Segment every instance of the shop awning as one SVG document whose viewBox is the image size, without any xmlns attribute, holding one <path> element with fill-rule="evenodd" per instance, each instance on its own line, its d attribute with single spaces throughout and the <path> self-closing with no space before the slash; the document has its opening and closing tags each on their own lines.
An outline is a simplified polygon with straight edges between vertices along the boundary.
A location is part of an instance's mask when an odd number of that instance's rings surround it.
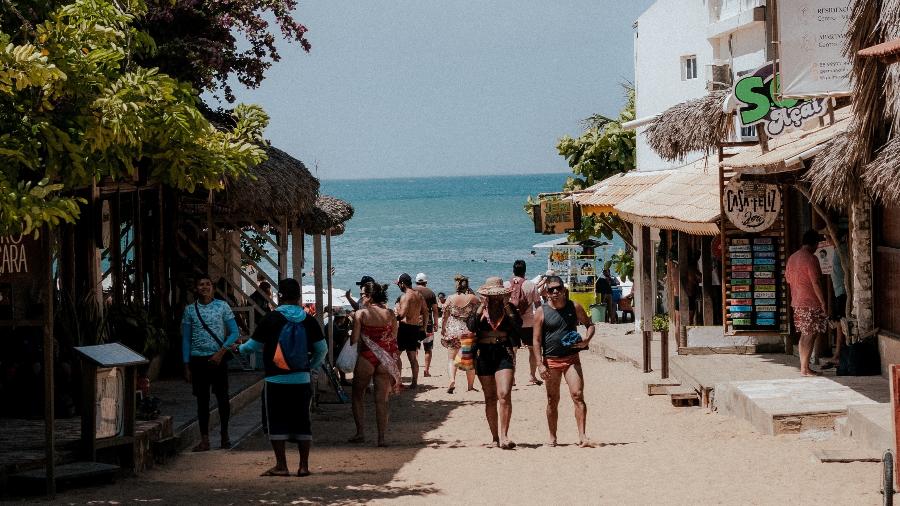
<svg viewBox="0 0 900 506">
<path fill-rule="evenodd" d="M 673 173 L 672 169 L 660 171 L 632 171 L 627 173 L 614 175 L 574 195 L 574 200 L 582 209 L 582 214 L 615 213 L 615 205 L 632 196 L 645 190 L 655 184 L 660 182 Z"/>
<path fill-rule="evenodd" d="M 835 120 L 833 124 L 806 130 L 793 131 L 768 141 L 768 151 L 764 153 L 760 145 L 749 148 L 742 152 L 721 162 L 722 166 L 742 174 L 773 174 L 801 170 L 804 166 L 804 162 L 812 158 L 824 149 L 830 140 L 838 134 L 847 130 L 850 122 L 850 106 L 835 111 Z"/>
<path fill-rule="evenodd" d="M 630 222 L 666 230 L 675 230 L 696 235 L 715 235 L 719 233 L 719 221 L 721 214 L 717 157 L 709 157 L 674 170 L 662 180 L 613 206 L 620 217 Z"/>
</svg>

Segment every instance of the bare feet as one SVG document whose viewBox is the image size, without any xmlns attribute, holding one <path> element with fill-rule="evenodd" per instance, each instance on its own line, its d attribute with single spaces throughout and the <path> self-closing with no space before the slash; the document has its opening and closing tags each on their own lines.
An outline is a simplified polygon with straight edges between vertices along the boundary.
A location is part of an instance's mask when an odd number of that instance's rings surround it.
<svg viewBox="0 0 900 506">
<path fill-rule="evenodd" d="M 348 443 L 357 444 L 364 443 L 365 439 L 364 435 L 358 434 L 357 434 L 349 439 L 348 438 Z"/>
<path fill-rule="evenodd" d="M 818 372 L 811 369 L 809 369 L 805 371 L 801 371 L 801 376 L 808 377 L 814 377 L 819 376 L 822 374 Z"/>
<path fill-rule="evenodd" d="M 528 384 L 531 385 L 541 386 L 543 383 L 542 381 L 537 379 L 538 378 L 531 378 Z"/>
<path fill-rule="evenodd" d="M 263 472 L 260 476 L 267 477 L 271 477 L 275 476 L 280 477 L 285 477 L 290 476 L 288 469 L 275 466 Z"/>
<path fill-rule="evenodd" d="M 301 477 L 305 477 L 311 475 L 311 473 L 308 468 L 299 468 L 297 472 L 296 476 Z"/>
<path fill-rule="evenodd" d="M 471 392 L 473 391 L 476 392 L 480 391 L 478 389 L 473 386 L 471 386 L 466 390 Z"/>
<path fill-rule="evenodd" d="M 448 387 L 447 392 L 449 394 L 453 394 L 455 390 L 455 386 L 452 385 Z"/>
<path fill-rule="evenodd" d="M 580 441 L 577 446 L 581 448 L 593 448 L 595 447 L 595 443 L 586 438 Z"/>
<path fill-rule="evenodd" d="M 500 448 L 506 450 L 511 450 L 515 448 L 517 444 L 510 440 L 506 440 L 506 441 L 500 443 Z"/>
<path fill-rule="evenodd" d="M 431 377 L 430 371 L 426 370 L 423 375 L 425 377 Z"/>
<path fill-rule="evenodd" d="M 500 447 L 500 445 L 499 440 L 495 440 L 485 445 L 488 448 L 496 448 Z"/>
<path fill-rule="evenodd" d="M 202 452 L 209 451 L 210 449 L 210 445 L 208 440 L 203 440 L 195 446 L 193 447 L 192 452 Z"/>
<path fill-rule="evenodd" d="M 557 440 L 555 439 L 551 439 L 546 445 L 546 446 L 551 447 L 556 447 L 557 445 Z"/>
</svg>

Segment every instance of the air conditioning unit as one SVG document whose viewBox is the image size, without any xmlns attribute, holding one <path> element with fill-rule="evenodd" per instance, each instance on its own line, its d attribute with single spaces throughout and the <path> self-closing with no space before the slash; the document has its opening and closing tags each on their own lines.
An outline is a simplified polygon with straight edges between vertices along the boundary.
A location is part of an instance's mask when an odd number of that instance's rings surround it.
<svg viewBox="0 0 900 506">
<path fill-rule="evenodd" d="M 708 91 L 716 91 L 730 88 L 733 84 L 732 77 L 731 68 L 729 64 L 713 64 L 709 65 L 705 65 L 706 81 Z"/>
</svg>

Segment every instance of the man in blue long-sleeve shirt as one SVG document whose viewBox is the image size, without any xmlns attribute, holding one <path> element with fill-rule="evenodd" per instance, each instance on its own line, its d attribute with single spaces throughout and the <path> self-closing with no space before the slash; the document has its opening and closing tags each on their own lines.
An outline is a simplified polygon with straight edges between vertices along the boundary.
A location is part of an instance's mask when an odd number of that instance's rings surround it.
<svg viewBox="0 0 900 506">
<path fill-rule="evenodd" d="M 280 281 L 278 286 L 280 306 L 260 321 L 251 339 L 239 347 L 239 352 L 262 351 L 266 377 L 263 395 L 263 428 L 271 443 L 276 459 L 276 466 L 264 472 L 262 476 L 286 476 L 290 474 L 287 465 L 285 451 L 286 440 L 298 443 L 300 458 L 298 476 L 309 476 L 309 454 L 312 440 L 310 410 L 312 398 L 312 389 L 310 383 L 310 371 L 317 369 L 322 365 L 327 349 L 322 329 L 314 318 L 308 316 L 300 305 L 301 286 L 296 280 L 289 278 Z M 305 339 L 309 359 L 308 363 L 293 369 L 276 351 L 279 347 L 282 331 L 290 323 L 293 327 L 287 327 L 285 334 L 293 339 Z"/>
<path fill-rule="evenodd" d="M 230 408 L 226 356 L 228 349 L 239 338 L 239 333 L 232 310 L 226 302 L 213 298 L 213 285 L 209 277 L 201 276 L 196 281 L 197 300 L 185 308 L 182 320 L 182 353 L 185 366 L 185 379 L 192 384 L 193 392 L 197 399 L 198 421 L 201 434 L 201 441 L 192 451 L 208 451 L 210 447 L 208 432 L 210 414 L 209 405 L 211 388 L 216 397 L 221 425 L 221 448 L 230 448 L 230 441 L 228 433 L 228 423 L 230 415 Z"/>
</svg>

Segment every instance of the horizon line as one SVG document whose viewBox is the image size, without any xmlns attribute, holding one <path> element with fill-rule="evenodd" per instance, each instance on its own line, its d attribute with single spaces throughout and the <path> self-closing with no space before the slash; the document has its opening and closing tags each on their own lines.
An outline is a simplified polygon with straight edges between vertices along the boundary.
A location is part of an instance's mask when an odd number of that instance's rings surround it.
<svg viewBox="0 0 900 506">
<path fill-rule="evenodd" d="M 532 172 L 516 174 L 492 173 L 485 174 L 481 173 L 425 176 L 420 175 L 412 176 L 395 176 L 373 177 L 318 177 L 320 181 L 350 181 L 373 180 L 418 179 L 438 179 L 436 178 L 446 179 L 460 177 L 509 177 L 532 176 L 570 174 L 570 171 L 553 171 L 549 172 Z"/>
</svg>

